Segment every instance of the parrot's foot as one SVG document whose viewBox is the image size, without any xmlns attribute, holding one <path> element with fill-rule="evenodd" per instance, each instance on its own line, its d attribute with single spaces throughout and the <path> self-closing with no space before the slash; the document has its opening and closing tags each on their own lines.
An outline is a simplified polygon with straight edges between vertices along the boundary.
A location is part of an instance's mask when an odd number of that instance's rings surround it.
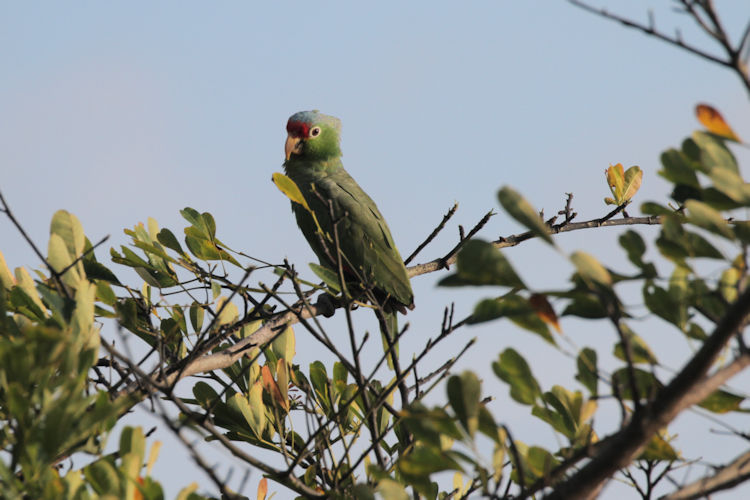
<svg viewBox="0 0 750 500">
<path fill-rule="evenodd" d="M 317 299 L 316 306 L 323 316 L 328 318 L 333 316 L 335 312 L 336 306 L 336 302 L 334 298 L 330 295 L 326 293 L 321 293 Z"/>
</svg>

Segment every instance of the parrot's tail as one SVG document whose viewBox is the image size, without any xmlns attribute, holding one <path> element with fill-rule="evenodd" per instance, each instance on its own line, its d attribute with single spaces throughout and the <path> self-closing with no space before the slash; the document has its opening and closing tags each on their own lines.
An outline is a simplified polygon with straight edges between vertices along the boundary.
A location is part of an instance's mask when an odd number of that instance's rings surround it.
<svg viewBox="0 0 750 500">
<path fill-rule="evenodd" d="M 398 353 L 398 345 L 397 338 L 399 331 L 397 313 L 395 310 L 388 311 L 376 310 L 376 314 L 379 321 L 384 352 L 386 353 L 388 366 L 392 371 L 397 363 Z"/>
</svg>

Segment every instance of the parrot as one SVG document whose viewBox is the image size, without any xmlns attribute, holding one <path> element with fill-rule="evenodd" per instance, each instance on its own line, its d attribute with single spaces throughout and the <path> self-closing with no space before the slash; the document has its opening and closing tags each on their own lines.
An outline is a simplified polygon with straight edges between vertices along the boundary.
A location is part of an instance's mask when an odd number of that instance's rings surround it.
<svg viewBox="0 0 750 500">
<path fill-rule="evenodd" d="M 321 265 L 335 271 L 338 267 L 333 235 L 334 221 L 337 221 L 336 229 L 346 283 L 355 282 L 371 289 L 384 315 L 378 317 L 385 344 L 389 338 L 391 344 L 397 332 L 397 312 L 406 313 L 406 309 L 414 309 L 414 296 L 404 262 L 395 244 L 387 223 L 374 202 L 342 166 L 340 144 L 341 120 L 315 111 L 296 112 L 289 118 L 286 126 L 285 161 L 283 165 L 285 173 L 297 186 L 308 207 L 292 201 L 292 209 L 298 225 Z"/>
</svg>

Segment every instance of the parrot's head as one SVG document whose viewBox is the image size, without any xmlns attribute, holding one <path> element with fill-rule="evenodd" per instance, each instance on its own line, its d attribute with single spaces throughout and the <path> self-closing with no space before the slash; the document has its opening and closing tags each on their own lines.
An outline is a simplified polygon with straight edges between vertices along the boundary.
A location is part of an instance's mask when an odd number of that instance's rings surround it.
<svg viewBox="0 0 750 500">
<path fill-rule="evenodd" d="M 337 118 L 320 113 L 315 109 L 314 111 L 303 111 L 296 113 L 289 118 L 286 128 L 288 134 L 285 145 L 285 155 L 287 162 L 291 159 L 318 160 L 324 160 L 340 156 L 341 152 L 339 144 L 341 128 L 341 121 Z"/>
</svg>

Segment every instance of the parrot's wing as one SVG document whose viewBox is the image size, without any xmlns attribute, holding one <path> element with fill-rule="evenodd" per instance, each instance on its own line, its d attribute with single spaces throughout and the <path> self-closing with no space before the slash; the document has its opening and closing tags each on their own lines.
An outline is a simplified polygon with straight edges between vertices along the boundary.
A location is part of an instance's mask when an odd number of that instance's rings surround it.
<svg viewBox="0 0 750 500">
<path fill-rule="evenodd" d="M 372 280 L 375 286 L 399 302 L 410 307 L 413 302 L 413 294 L 403 261 L 397 249 L 385 220 L 373 201 L 344 169 L 340 169 L 334 174 L 327 176 L 315 185 L 322 197 L 333 201 L 336 216 L 341 218 L 337 229 L 340 247 L 350 266 L 355 268 L 365 282 Z"/>
</svg>

